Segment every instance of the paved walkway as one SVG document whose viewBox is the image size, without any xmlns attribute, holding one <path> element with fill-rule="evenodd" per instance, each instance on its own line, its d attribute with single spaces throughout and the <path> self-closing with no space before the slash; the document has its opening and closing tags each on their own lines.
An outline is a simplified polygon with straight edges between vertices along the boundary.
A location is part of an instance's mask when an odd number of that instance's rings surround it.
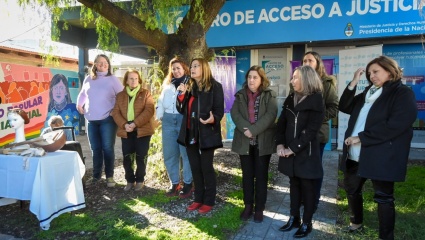
<svg viewBox="0 0 425 240">
<path fill-rule="evenodd" d="M 271 190 L 268 191 L 268 199 L 266 205 L 266 209 L 264 213 L 265 217 L 263 223 L 255 223 L 252 219 L 247 223 L 233 239 L 236 240 L 243 240 L 247 239 L 254 240 L 293 239 L 293 235 L 297 229 L 294 229 L 288 232 L 280 232 L 278 229 L 285 224 L 289 217 L 290 202 L 289 189 L 289 178 L 281 174 Z M 306 239 L 324 239 L 327 234 L 334 231 L 336 223 L 337 214 L 336 195 L 337 197 L 338 151 L 324 151 L 323 162 L 325 176 L 323 182 L 320 201 L 318 209 L 313 217 L 313 231 Z"/>
</svg>

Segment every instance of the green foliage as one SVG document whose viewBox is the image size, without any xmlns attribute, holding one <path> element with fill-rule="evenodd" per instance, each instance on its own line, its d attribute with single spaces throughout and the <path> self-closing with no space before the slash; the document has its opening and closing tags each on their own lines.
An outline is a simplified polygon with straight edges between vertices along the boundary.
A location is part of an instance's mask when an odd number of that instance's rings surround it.
<svg viewBox="0 0 425 240">
<path fill-rule="evenodd" d="M 98 44 L 99 44 L 98 48 L 114 52 L 119 52 L 118 32 L 118 28 L 110 22 L 104 18 L 103 17 L 99 17 L 95 19 L 96 31 L 98 35 Z"/>
<path fill-rule="evenodd" d="M 157 122 L 153 119 L 155 122 L 156 129 L 154 134 L 151 138 L 149 152 L 149 160 L 147 164 L 148 169 L 147 173 L 152 179 L 156 179 L 157 181 L 164 182 L 168 181 L 168 177 L 166 169 L 163 160 L 162 149 L 163 151 L 162 140 L 162 125 Z M 158 64 L 154 64 L 152 68 L 149 70 L 148 75 L 146 82 L 149 87 L 155 103 L 156 103 L 160 94 L 162 82 L 164 78 L 164 73 L 159 69 Z"/>
<path fill-rule="evenodd" d="M 423 176 L 425 176 L 425 168 L 422 166 L 408 166 L 406 181 L 395 184 L 395 194 L 396 220 L 395 235 L 396 239 L 422 239 L 425 234 L 425 230 L 421 225 L 425 216 L 425 183 L 423 180 Z M 364 219 L 363 223 L 365 227 L 361 234 L 349 234 L 342 232 L 338 232 L 340 239 L 354 239 L 358 240 L 365 239 L 378 239 L 379 226 L 377 212 L 377 205 L 373 200 L 373 187 L 371 182 L 369 179 L 365 184 L 363 189 L 364 209 Z M 341 229 L 349 225 L 349 214 L 348 204 L 345 191 L 342 189 L 338 189 L 338 206 L 342 214 L 341 219 L 342 224 Z M 342 173 L 338 176 L 342 179 Z"/>
</svg>

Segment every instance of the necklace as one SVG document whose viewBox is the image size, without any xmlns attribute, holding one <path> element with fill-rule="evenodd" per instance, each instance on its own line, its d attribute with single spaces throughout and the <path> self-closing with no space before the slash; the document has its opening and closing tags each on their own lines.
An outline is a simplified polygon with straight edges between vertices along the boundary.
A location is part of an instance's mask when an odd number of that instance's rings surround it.
<svg viewBox="0 0 425 240">
<path fill-rule="evenodd" d="M 61 103 L 58 103 L 54 102 L 54 108 L 58 111 L 62 111 L 65 107 L 67 104 L 65 97 Z"/>
</svg>

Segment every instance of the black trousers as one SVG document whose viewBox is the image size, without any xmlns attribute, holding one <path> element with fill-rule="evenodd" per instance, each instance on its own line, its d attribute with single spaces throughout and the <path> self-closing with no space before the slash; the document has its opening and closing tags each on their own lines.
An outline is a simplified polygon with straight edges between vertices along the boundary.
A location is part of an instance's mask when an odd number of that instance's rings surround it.
<svg viewBox="0 0 425 240">
<path fill-rule="evenodd" d="M 214 149 L 200 150 L 198 143 L 192 145 L 188 145 L 187 149 L 187 153 L 192 172 L 195 188 L 194 194 L 195 198 L 194 201 L 200 203 L 210 206 L 215 206 L 216 190 L 216 175 L 215 171 L 213 167 Z"/>
<path fill-rule="evenodd" d="M 242 184 L 244 197 L 243 198 L 245 205 L 250 204 L 255 204 L 255 211 L 264 211 L 267 198 L 267 192 L 268 176 L 269 166 L 271 155 L 259 156 L 259 152 L 258 145 L 250 145 L 249 155 L 240 155 L 241 166 L 242 172 Z"/>
<path fill-rule="evenodd" d="M 295 216 L 299 217 L 300 215 L 301 199 L 303 202 L 304 207 L 303 218 L 302 216 L 303 223 L 311 223 L 314 212 L 315 201 L 316 199 L 315 188 L 317 179 L 307 179 L 296 177 L 290 177 L 290 212 L 291 216 Z"/>
<path fill-rule="evenodd" d="M 132 183 L 136 182 L 139 183 L 144 182 L 144 178 L 146 174 L 146 163 L 151 136 L 148 136 L 137 138 L 137 132 L 128 133 L 128 138 L 121 138 L 122 142 L 122 150 L 124 159 L 123 160 L 123 165 L 125 172 L 125 178 L 128 183 Z M 136 168 L 134 171 L 134 164 L 131 158 L 131 154 L 136 153 Z"/>
<path fill-rule="evenodd" d="M 379 239 L 394 239 L 395 214 L 394 199 L 394 182 L 371 180 L 373 185 L 374 193 L 374 200 L 378 205 L 379 231 Z M 351 213 L 350 221 L 354 224 L 363 224 L 363 202 L 362 189 L 364 184 L 367 179 L 359 177 L 357 174 L 358 170 L 358 162 L 350 160 L 347 160 L 346 167 L 346 171 L 344 175 L 344 184 L 347 195 L 348 203 Z"/>
</svg>

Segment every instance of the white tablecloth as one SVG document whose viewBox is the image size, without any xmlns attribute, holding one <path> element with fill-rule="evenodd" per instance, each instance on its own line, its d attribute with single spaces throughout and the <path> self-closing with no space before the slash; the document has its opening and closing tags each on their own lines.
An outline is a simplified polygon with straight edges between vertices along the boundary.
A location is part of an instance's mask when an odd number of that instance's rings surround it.
<svg viewBox="0 0 425 240">
<path fill-rule="evenodd" d="M 85 167 L 80 158 L 77 152 L 71 151 L 48 152 L 46 156 L 40 157 L 25 158 L 21 156 L 5 155 L 0 155 L 0 197 L 13 198 L 23 200 L 30 200 L 30 211 L 36 215 L 39 220 L 42 229 L 48 230 L 53 219 L 63 213 L 80 209 L 85 207 L 85 201 L 82 183 L 82 178 L 85 173 Z"/>
</svg>

